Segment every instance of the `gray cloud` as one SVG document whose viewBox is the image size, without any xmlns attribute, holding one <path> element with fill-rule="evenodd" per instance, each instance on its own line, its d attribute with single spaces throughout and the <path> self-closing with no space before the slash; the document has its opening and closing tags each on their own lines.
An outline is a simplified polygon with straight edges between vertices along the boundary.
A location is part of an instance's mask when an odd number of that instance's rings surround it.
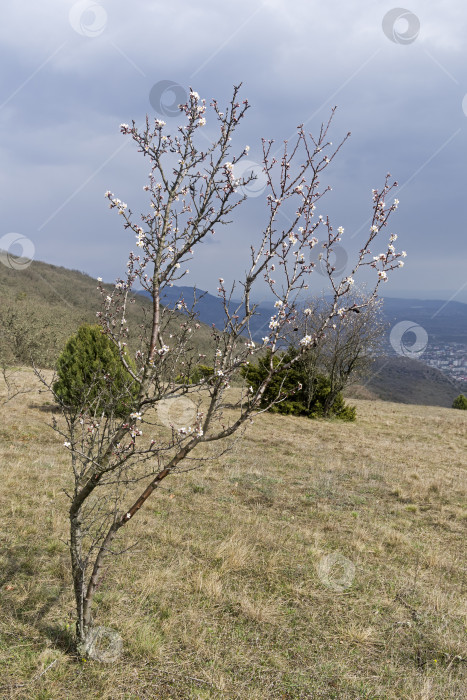
<svg viewBox="0 0 467 700">
<path fill-rule="evenodd" d="M 20 0 L 3 8 L 0 30 L 0 59 L 5 67 L 0 86 L 0 146 L 3 211 L 1 235 L 15 230 L 34 240 L 37 258 L 111 279 L 122 273 L 133 241 L 108 209 L 102 193 L 109 188 L 137 211 L 146 204 L 142 190 L 148 165 L 119 132 L 120 122 L 143 121 L 146 111 L 156 116 L 148 98 L 152 87 L 161 80 L 171 80 L 187 89 L 190 84 L 205 97 L 228 101 L 233 83 L 243 82 L 243 93 L 253 105 L 237 135 L 238 148 L 249 143 L 251 160 L 260 159 L 260 136 L 280 140 L 291 137 L 298 122 L 315 132 L 334 104 L 339 106 L 332 133 L 334 143 L 350 129 L 353 135 L 328 173 L 333 190 L 322 213 L 330 213 L 346 231 L 343 243 L 350 255 L 357 247 L 370 211 L 371 188 L 380 186 L 388 170 L 400 182 L 400 207 L 392 225 L 408 255 L 405 266 L 384 289 L 387 294 L 409 293 L 415 297 L 452 294 L 467 282 L 463 156 L 466 147 L 467 117 L 461 105 L 466 94 L 464 42 L 467 20 L 466 4 L 453 0 L 430 7 L 418 0 L 409 7 L 420 21 L 420 33 L 406 46 L 389 40 L 382 29 L 383 17 L 398 4 L 365 0 L 356 5 L 337 0 L 324 3 L 302 0 L 292 4 L 283 0 L 191 3 L 185 0 L 168 3 L 141 0 L 130 5 L 120 0 L 101 2 L 100 23 L 90 10 L 81 16 L 81 25 L 70 26 L 69 11 L 76 3 L 47 0 L 39 4 Z M 261 225 L 262 200 L 247 200 L 236 225 L 218 232 L 219 245 L 206 245 L 190 267 L 190 280 L 213 291 L 219 275 L 240 277 L 247 264 L 248 247 Z M 467 301 L 467 286 L 456 299 Z M 406 29 L 402 17 L 398 31 Z"/>
</svg>

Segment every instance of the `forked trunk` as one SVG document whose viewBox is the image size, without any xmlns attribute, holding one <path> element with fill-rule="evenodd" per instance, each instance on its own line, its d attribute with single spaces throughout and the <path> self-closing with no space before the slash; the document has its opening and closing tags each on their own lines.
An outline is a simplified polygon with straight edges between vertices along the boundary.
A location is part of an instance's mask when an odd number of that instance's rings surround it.
<svg viewBox="0 0 467 700">
<path fill-rule="evenodd" d="M 77 614 L 76 627 L 77 647 L 78 653 L 87 657 L 95 640 L 93 632 L 92 609 L 92 603 L 100 578 L 105 557 L 109 551 L 114 538 L 120 528 L 124 526 L 135 515 L 158 486 L 162 480 L 168 476 L 172 468 L 185 458 L 189 450 L 186 446 L 173 458 L 170 465 L 157 474 L 128 511 L 114 520 L 99 548 L 88 583 L 86 584 L 86 563 L 83 559 L 82 548 L 82 519 L 81 508 L 73 505 L 70 510 L 70 548 L 72 563 L 72 570 Z"/>
<path fill-rule="evenodd" d="M 80 656 L 89 657 L 91 647 L 94 642 L 92 611 L 92 603 L 99 581 L 103 562 L 117 531 L 123 525 L 122 521 L 118 520 L 111 526 L 98 552 L 89 581 L 86 585 L 86 564 L 83 559 L 82 550 L 81 510 L 76 513 L 70 512 L 70 549 L 72 565 L 72 573 L 77 615 L 76 620 L 76 648 Z"/>
</svg>

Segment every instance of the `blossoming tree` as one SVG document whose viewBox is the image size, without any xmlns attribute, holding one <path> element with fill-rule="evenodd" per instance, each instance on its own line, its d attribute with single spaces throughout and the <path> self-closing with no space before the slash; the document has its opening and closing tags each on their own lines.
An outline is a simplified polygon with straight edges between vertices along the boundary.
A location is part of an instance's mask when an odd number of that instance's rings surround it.
<svg viewBox="0 0 467 700">
<path fill-rule="evenodd" d="M 99 281 L 103 305 L 97 316 L 103 331 L 118 349 L 121 360 L 137 390 L 127 416 L 120 418 L 108 402 L 104 412 L 98 402 L 72 411 L 62 402 L 64 420 L 54 424 L 70 454 L 74 478 L 70 509 L 70 549 L 77 614 L 76 631 L 80 653 L 88 654 L 93 636 L 92 603 L 108 553 L 115 553 L 114 542 L 120 530 L 130 523 L 165 478 L 203 465 L 210 444 L 218 440 L 219 452 L 227 449 L 233 436 L 258 412 L 262 394 L 279 368 L 272 361 L 296 318 L 296 299 L 308 286 L 313 270 L 309 252 L 317 243 L 318 230 L 324 229 L 328 237 L 323 248 L 334 297 L 318 328 L 304 329 L 300 344 L 303 351 L 317 343 L 337 317 L 359 308 L 355 302 L 350 310 L 343 303 L 359 269 L 368 265 L 376 271 L 372 294 L 360 303 L 363 308 L 377 294 L 378 286 L 402 262 L 393 245 L 394 235 L 376 256 L 370 250 L 398 202 L 386 202 L 393 187 L 387 175 L 381 191 L 373 190 L 373 219 L 350 276 L 338 282 L 332 277 L 330 259 L 334 245 L 341 240 L 343 228 L 334 231 L 329 218 L 315 217 L 316 206 L 328 189 L 321 186 L 322 173 L 332 161 L 349 135 L 335 148 L 327 139 L 334 110 L 315 138 L 299 126 L 292 144 L 285 142 L 276 158 L 272 141 L 262 140 L 263 168 L 267 182 L 267 217 L 250 250 L 250 262 L 241 286 L 241 302 L 234 306 L 223 279 L 219 278 L 219 296 L 225 312 L 225 328 L 212 328 L 212 350 L 197 356 L 193 351 L 193 339 L 199 329 L 195 305 L 189 308 L 181 296 L 174 308 L 161 304 L 164 290 L 187 275 L 186 265 L 197 245 L 222 225 L 230 223 L 230 214 L 246 200 L 245 188 L 254 176 L 235 178 L 236 167 L 248 153 L 248 146 L 235 151 L 233 134 L 249 108 L 248 101 L 238 102 L 239 85 L 224 112 L 214 99 L 211 103 L 211 119 L 218 136 L 208 145 L 200 133 L 209 117 L 206 102 L 191 90 L 186 104 L 180 106 L 183 123 L 175 134 L 168 134 L 164 121 L 147 119 L 143 128 L 122 123 L 121 132 L 132 139 L 151 166 L 146 186 L 150 210 L 139 218 L 109 190 L 106 194 L 110 207 L 118 212 L 125 228 L 135 236 L 136 252 L 130 252 L 125 278 L 119 279 L 109 294 Z M 270 373 L 254 393 L 247 385 L 239 391 L 235 412 L 225 410 L 230 380 L 263 348 L 271 349 Z M 256 284 L 265 280 L 275 300 L 276 311 L 259 346 L 252 341 L 249 326 L 256 308 L 251 298 Z M 151 296 L 151 312 L 144 326 L 131 330 L 125 316 L 137 284 Z M 193 405 L 193 418 L 183 427 L 161 421 L 161 408 L 181 397 Z M 214 375 L 192 382 L 193 371 L 200 362 L 213 365 Z M 132 362 L 128 362 L 128 347 L 137 343 Z"/>
<path fill-rule="evenodd" d="M 316 340 L 313 347 L 303 354 L 301 365 L 307 378 L 306 384 L 313 388 L 315 379 L 321 373 L 329 379 L 329 392 L 324 403 L 324 415 L 329 416 L 336 397 L 350 384 L 354 384 L 366 376 L 373 362 L 383 349 L 384 337 L 388 324 L 384 321 L 382 299 L 372 296 L 368 298 L 364 287 L 358 289 L 355 284 L 341 299 L 341 305 L 326 334 L 322 335 L 320 340 Z M 323 294 L 307 301 L 288 336 L 290 345 L 295 348 L 300 337 L 300 330 L 306 326 L 309 333 L 315 337 L 328 314 L 329 304 L 333 302 Z"/>
</svg>

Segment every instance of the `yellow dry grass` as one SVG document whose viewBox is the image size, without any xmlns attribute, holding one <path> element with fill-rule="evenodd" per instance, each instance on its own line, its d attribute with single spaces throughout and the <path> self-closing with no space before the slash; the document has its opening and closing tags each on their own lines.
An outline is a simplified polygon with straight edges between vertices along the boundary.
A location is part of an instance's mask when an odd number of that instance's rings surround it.
<svg viewBox="0 0 467 700">
<path fill-rule="evenodd" d="M 123 652 L 113 665 L 79 661 L 69 652 L 73 607 L 67 546 L 67 499 L 62 490 L 71 484 L 67 450 L 49 427 L 48 396 L 33 391 L 0 407 L 0 597 L 0 698 L 38 698 L 179 699 L 195 698 L 369 700 L 459 700 L 465 696 L 467 671 L 466 628 L 467 624 L 465 539 L 467 519 L 466 498 L 467 415 L 461 411 L 358 400 L 356 424 L 318 421 L 266 414 L 258 417 L 234 450 L 200 470 L 169 479 L 122 533 L 121 545 L 136 543 L 136 548 L 113 560 L 97 594 L 95 618 L 98 624 L 115 629 L 123 639 Z M 32 373 L 25 369 L 20 380 L 33 387 Z"/>
</svg>

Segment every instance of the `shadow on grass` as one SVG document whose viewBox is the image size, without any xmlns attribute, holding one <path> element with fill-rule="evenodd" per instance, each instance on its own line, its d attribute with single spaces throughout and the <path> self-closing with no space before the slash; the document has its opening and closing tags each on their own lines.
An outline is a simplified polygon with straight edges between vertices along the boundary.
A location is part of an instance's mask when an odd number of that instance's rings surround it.
<svg viewBox="0 0 467 700">
<path fill-rule="evenodd" d="M 74 653 L 74 638 L 71 629 L 67 629 L 45 621 L 48 614 L 56 607 L 63 595 L 68 589 L 68 584 L 62 581 L 52 585 L 44 585 L 42 572 L 39 565 L 42 551 L 25 545 L 13 548 L 4 552 L 3 563 L 0 580 L 0 590 L 5 593 L 5 599 L 11 591 L 12 599 L 6 609 L 10 608 L 10 615 L 15 618 L 21 623 L 35 628 L 41 636 L 46 636 L 57 648 L 68 653 Z M 21 587 L 29 589 L 26 597 L 22 597 L 20 605 L 14 600 L 16 591 Z"/>
<path fill-rule="evenodd" d="M 17 548 L 11 552 L 7 550 L 4 554 L 7 560 L 1 567 L 2 573 L 0 580 L 0 587 L 3 588 L 9 586 L 16 575 L 32 576 L 36 573 L 30 561 L 24 557 L 18 556 L 17 551 L 22 548 Z"/>
<path fill-rule="evenodd" d="M 29 409 L 33 409 L 38 410 L 45 413 L 52 413 L 56 414 L 60 413 L 60 407 L 54 404 L 46 404 L 30 403 L 28 406 Z"/>
<path fill-rule="evenodd" d="M 76 644 L 75 637 L 71 629 L 64 629 L 57 625 L 40 625 L 39 628 L 41 632 L 51 641 L 54 647 L 73 657 L 76 656 Z"/>
</svg>

